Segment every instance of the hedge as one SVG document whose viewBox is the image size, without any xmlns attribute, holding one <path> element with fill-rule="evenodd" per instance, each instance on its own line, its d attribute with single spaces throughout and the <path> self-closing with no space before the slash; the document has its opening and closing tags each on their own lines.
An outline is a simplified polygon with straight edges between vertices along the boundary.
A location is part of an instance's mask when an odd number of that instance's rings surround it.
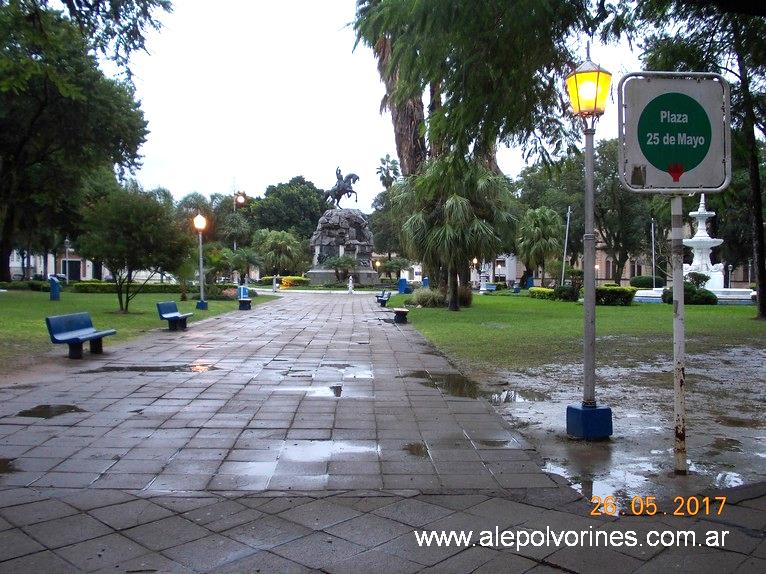
<svg viewBox="0 0 766 574">
<path fill-rule="evenodd" d="M 551 300 L 555 300 L 555 290 L 553 289 L 541 287 L 532 287 L 528 289 L 528 293 L 529 297 L 533 298 Z"/>
<path fill-rule="evenodd" d="M 703 288 L 697 288 L 692 283 L 684 282 L 684 305 L 717 305 L 718 299 L 716 295 L 712 292 Z M 665 303 L 672 303 L 673 299 L 672 288 L 667 288 L 663 290 L 662 297 L 662 301 Z"/>
<path fill-rule="evenodd" d="M 579 297 L 579 289 L 572 285 L 562 285 L 554 288 L 554 299 L 572 302 L 578 301 Z"/>
<path fill-rule="evenodd" d="M 596 289 L 596 305 L 619 306 L 628 306 L 632 304 L 637 289 L 634 287 L 628 287 L 598 286 Z"/>
<path fill-rule="evenodd" d="M 654 277 L 655 283 L 653 286 L 653 280 L 652 276 L 636 276 L 630 279 L 630 285 L 639 289 L 652 289 L 655 284 L 657 288 L 658 287 L 663 287 L 666 285 L 666 281 L 663 277 L 657 276 Z"/>
<path fill-rule="evenodd" d="M 311 281 L 307 278 L 298 276 L 277 276 L 277 284 L 284 286 L 285 288 L 309 285 Z M 258 281 L 258 285 L 271 286 L 273 281 L 274 276 L 263 276 Z"/>
<path fill-rule="evenodd" d="M 89 282 L 79 282 L 71 285 L 71 291 L 79 293 L 117 293 L 116 284 L 109 282 L 105 283 Z M 170 294 L 181 293 L 181 285 L 168 283 L 146 283 L 140 291 L 142 293 L 166 293 Z M 205 287 L 206 292 L 219 292 L 225 289 L 237 288 L 238 286 L 234 284 L 210 284 Z M 186 289 L 186 293 L 193 294 L 199 291 L 199 286 L 191 286 Z M 141 283 L 134 282 L 130 285 L 134 288 Z"/>
<path fill-rule="evenodd" d="M 20 280 L 21 281 L 0 282 L 0 289 L 13 290 L 27 290 L 48 292 L 50 288 L 48 281 Z M 62 282 L 62 288 L 64 285 Z"/>
</svg>

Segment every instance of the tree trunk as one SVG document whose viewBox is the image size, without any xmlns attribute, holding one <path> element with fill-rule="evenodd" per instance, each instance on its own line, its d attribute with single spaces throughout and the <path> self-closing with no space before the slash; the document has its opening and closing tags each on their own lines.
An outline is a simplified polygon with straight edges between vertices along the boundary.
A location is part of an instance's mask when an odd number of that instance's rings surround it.
<svg viewBox="0 0 766 574">
<path fill-rule="evenodd" d="M 430 93 L 429 108 L 429 117 L 441 110 L 443 106 L 442 101 L 442 97 L 441 82 L 436 81 L 430 83 L 429 89 Z M 440 157 L 446 153 L 447 149 L 446 143 L 442 137 L 437 138 L 429 128 L 429 134 L 430 156 L 432 159 Z"/>
<path fill-rule="evenodd" d="M 453 265 L 450 265 L 448 271 L 449 311 L 459 311 L 458 284 L 456 271 Z"/>
<path fill-rule="evenodd" d="M 397 151 L 403 177 L 416 173 L 421 164 L 425 161 L 427 156 L 425 140 L 421 133 L 421 127 L 424 122 L 424 110 L 421 98 L 413 98 L 397 105 L 393 100 L 393 95 L 398 79 L 397 71 L 391 71 L 387 70 L 391 54 L 391 38 L 384 37 L 378 40 L 375 50 L 378 60 L 378 68 L 380 76 L 386 87 L 386 94 L 381 110 L 387 107 L 391 113 Z"/>
<path fill-rule="evenodd" d="M 15 214 L 12 205 L 7 205 L 5 211 L 5 215 L 2 222 L 2 228 L 0 231 L 0 281 L 11 281 L 10 262 L 10 258 L 12 251 L 12 245 Z"/>
<path fill-rule="evenodd" d="M 750 195 L 751 229 L 753 240 L 753 261 L 755 269 L 757 300 L 757 313 L 756 318 L 766 319 L 766 265 L 764 261 L 764 237 L 761 183 L 759 171 L 758 151 L 754 128 L 755 124 L 754 104 L 750 88 L 750 72 L 744 60 L 741 32 L 738 19 L 732 17 L 732 25 L 735 49 L 740 79 L 740 87 L 744 112 L 743 127 L 748 153 L 748 166 L 750 185 Z"/>
<path fill-rule="evenodd" d="M 467 266 L 461 267 L 458 273 L 458 276 L 460 280 L 460 285 L 463 286 L 470 285 L 470 268 Z"/>
</svg>

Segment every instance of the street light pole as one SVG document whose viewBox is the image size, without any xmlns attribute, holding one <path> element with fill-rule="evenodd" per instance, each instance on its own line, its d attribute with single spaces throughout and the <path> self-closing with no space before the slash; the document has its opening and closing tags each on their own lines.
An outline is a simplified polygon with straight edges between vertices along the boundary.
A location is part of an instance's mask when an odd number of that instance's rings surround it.
<svg viewBox="0 0 766 574">
<path fill-rule="evenodd" d="M 204 284 L 203 247 L 202 233 L 206 227 L 206 218 L 199 213 L 194 217 L 193 222 L 195 228 L 198 232 L 199 248 L 199 272 L 200 294 L 200 298 L 195 308 L 202 310 L 207 310 L 208 306 L 207 302 L 205 301 Z"/>
<path fill-rule="evenodd" d="M 589 46 L 586 61 L 566 77 L 566 85 L 573 113 L 583 119 L 585 140 L 585 178 L 583 256 L 584 312 L 583 345 L 583 399 L 581 405 L 568 405 L 566 425 L 568 435 L 587 440 L 605 439 L 612 435 L 612 413 L 609 407 L 597 405 L 595 393 L 595 322 L 596 272 L 595 250 L 596 246 L 594 209 L 595 200 L 594 187 L 594 147 L 595 121 L 604 113 L 612 74 L 590 61 Z"/>
<path fill-rule="evenodd" d="M 565 236 L 564 249 L 562 261 L 562 265 L 561 280 L 560 285 L 564 285 L 566 258 L 568 246 L 568 238 L 570 225 L 571 211 L 571 206 L 568 206 L 567 215 Z"/>
<path fill-rule="evenodd" d="M 67 235 L 64 242 L 65 248 L 65 262 L 64 260 L 65 268 L 65 281 L 67 286 L 69 283 L 69 255 L 70 241 Z"/>
</svg>

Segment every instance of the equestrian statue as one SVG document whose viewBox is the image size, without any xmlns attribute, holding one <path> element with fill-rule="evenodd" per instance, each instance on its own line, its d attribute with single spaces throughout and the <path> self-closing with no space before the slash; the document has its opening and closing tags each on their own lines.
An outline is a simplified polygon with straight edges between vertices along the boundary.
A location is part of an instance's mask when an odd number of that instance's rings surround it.
<svg viewBox="0 0 766 574">
<path fill-rule="evenodd" d="M 334 207 L 340 208 L 340 199 L 345 196 L 350 198 L 352 194 L 355 196 L 355 201 L 358 202 L 358 197 L 357 192 L 352 189 L 352 184 L 357 182 L 360 178 L 356 174 L 350 173 L 343 178 L 342 174 L 339 166 L 336 170 L 337 181 L 334 187 L 324 193 L 324 201 L 329 201 L 332 205 Z"/>
</svg>

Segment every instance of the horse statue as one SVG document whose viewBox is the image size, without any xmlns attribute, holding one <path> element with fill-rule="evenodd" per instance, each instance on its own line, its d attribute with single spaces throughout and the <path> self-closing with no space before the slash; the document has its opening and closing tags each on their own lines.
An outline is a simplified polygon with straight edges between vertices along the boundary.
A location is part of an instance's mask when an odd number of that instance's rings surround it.
<svg viewBox="0 0 766 574">
<path fill-rule="evenodd" d="M 360 178 L 356 174 L 350 173 L 343 178 L 340 168 L 336 168 L 336 175 L 337 181 L 334 187 L 324 193 L 324 201 L 328 201 L 335 207 L 340 208 L 340 201 L 343 196 L 351 198 L 352 193 L 355 197 L 355 201 L 358 202 L 358 197 L 357 192 L 352 189 L 352 184 L 357 182 Z"/>
</svg>

